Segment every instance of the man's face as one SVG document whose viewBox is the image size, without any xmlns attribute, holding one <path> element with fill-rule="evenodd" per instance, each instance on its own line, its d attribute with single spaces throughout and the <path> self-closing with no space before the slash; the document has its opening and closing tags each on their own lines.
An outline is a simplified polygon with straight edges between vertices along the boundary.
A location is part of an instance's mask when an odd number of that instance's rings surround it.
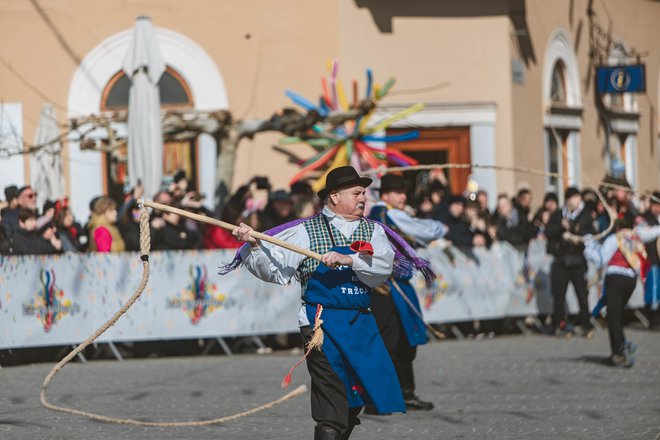
<svg viewBox="0 0 660 440">
<path fill-rule="evenodd" d="M 381 200 L 387 204 L 393 207 L 393 208 L 401 210 L 405 208 L 406 203 L 407 199 L 406 193 L 403 191 L 391 191 L 381 195 Z"/>
<path fill-rule="evenodd" d="M 532 201 L 532 197 L 531 193 L 522 193 L 518 200 L 519 203 L 521 207 L 526 208 L 530 208 L 531 206 Z"/>
<path fill-rule="evenodd" d="M 464 207 L 463 203 L 457 202 L 453 203 L 449 206 L 449 211 L 452 216 L 456 218 L 461 217 L 464 211 Z"/>
<path fill-rule="evenodd" d="M 28 188 L 21 193 L 17 198 L 18 206 L 28 209 L 35 210 L 36 208 L 36 192 L 32 188 Z"/>
<path fill-rule="evenodd" d="M 511 201 L 507 198 L 502 197 L 498 201 L 498 211 L 503 217 L 507 217 L 510 215 L 512 208 Z"/>
<path fill-rule="evenodd" d="M 272 202 L 273 208 L 278 215 L 283 218 L 287 217 L 291 214 L 292 210 L 292 202 L 287 200 L 277 200 Z"/>
<path fill-rule="evenodd" d="M 172 198 L 170 194 L 166 192 L 161 192 L 157 194 L 155 201 L 156 202 L 161 204 L 170 205 L 172 204 Z"/>
<path fill-rule="evenodd" d="M 347 219 L 355 219 L 363 216 L 365 207 L 366 199 L 365 195 L 366 191 L 365 187 L 361 186 L 354 186 L 337 191 L 330 194 L 330 202 L 333 208 L 334 212 Z"/>
<path fill-rule="evenodd" d="M 571 211 L 573 211 L 578 208 L 579 205 L 582 199 L 580 194 L 576 194 L 566 200 L 566 207 Z"/>
<path fill-rule="evenodd" d="M 545 207 L 546 210 L 553 212 L 557 210 L 558 206 L 557 202 L 553 199 L 548 199 L 545 203 L 544 207 Z"/>
</svg>

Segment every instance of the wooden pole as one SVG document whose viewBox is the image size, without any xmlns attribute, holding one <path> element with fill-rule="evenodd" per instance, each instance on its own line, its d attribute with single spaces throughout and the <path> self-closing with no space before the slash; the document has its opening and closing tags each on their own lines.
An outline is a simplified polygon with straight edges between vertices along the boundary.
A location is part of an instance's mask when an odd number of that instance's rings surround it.
<svg viewBox="0 0 660 440">
<path fill-rule="evenodd" d="M 138 199 L 138 205 L 172 213 L 201 222 L 211 224 L 233 232 L 238 226 L 200 214 L 193 213 L 166 205 L 142 199 Z M 250 234 L 254 238 L 268 242 L 319 261 L 323 260 L 321 254 L 312 251 L 289 243 L 284 241 L 253 230 Z"/>
</svg>

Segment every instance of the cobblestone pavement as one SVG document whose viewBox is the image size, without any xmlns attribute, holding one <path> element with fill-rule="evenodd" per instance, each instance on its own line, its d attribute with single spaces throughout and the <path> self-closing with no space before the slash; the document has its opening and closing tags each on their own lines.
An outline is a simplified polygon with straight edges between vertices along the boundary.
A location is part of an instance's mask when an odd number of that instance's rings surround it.
<svg viewBox="0 0 660 440">
<path fill-rule="evenodd" d="M 540 336 L 515 336 L 473 341 L 451 341 L 431 344 L 420 349 L 416 366 L 419 396 L 436 402 L 436 410 L 389 416 L 362 416 L 362 424 L 356 428 L 352 439 L 444 439 L 473 438 L 504 439 L 660 439 L 660 333 L 629 330 L 627 335 L 638 342 L 637 363 L 632 370 L 615 369 L 601 364 L 608 351 L 607 333 L 601 330 L 593 340 L 578 339 L 564 340 Z M 49 387 L 49 399 L 54 403 L 112 416 L 164 421 L 213 418 L 245 410 L 283 395 L 278 383 L 298 357 L 287 352 L 261 356 L 251 355 L 134 360 L 124 362 L 104 361 L 68 365 Z M 39 389 L 51 363 L 0 369 L 0 439 L 312 439 L 313 422 L 309 416 L 309 396 L 305 395 L 254 415 L 224 425 L 199 428 L 152 428 L 112 425 L 46 410 L 39 404 Z M 309 380 L 303 365 L 295 374 L 291 389 Z"/>
</svg>

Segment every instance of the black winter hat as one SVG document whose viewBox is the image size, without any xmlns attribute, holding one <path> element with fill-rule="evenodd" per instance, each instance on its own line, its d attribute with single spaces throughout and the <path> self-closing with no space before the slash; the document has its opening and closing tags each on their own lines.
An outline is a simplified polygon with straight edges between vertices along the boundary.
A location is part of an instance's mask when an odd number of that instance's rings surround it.
<svg viewBox="0 0 660 440">
<path fill-rule="evenodd" d="M 4 188 L 5 201 L 9 202 L 14 199 L 17 198 L 18 194 L 18 187 L 15 185 L 11 185 Z"/>
</svg>

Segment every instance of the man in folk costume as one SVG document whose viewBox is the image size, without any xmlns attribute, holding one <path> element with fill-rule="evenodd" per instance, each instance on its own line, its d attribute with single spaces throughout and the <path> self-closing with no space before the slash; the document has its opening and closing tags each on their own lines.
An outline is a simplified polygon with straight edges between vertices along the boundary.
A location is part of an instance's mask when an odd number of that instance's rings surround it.
<svg viewBox="0 0 660 440">
<path fill-rule="evenodd" d="M 594 331 L 589 319 L 588 290 L 586 278 L 587 270 L 587 263 L 583 255 L 584 247 L 581 242 L 575 242 L 564 237 L 566 232 L 582 236 L 595 233 L 592 213 L 582 200 L 580 192 L 576 187 L 568 187 L 565 192 L 565 206 L 551 215 L 545 230 L 545 234 L 547 238 L 547 252 L 553 256 L 550 273 L 550 281 L 553 300 L 553 324 L 556 335 L 567 336 L 573 334 L 574 330 L 566 321 L 566 294 L 569 281 L 573 284 L 574 290 L 578 300 L 579 308 L 578 317 L 582 335 L 588 338 L 592 338 Z"/>
<path fill-rule="evenodd" d="M 392 277 L 379 289 L 372 299 L 371 307 L 382 337 L 395 366 L 407 410 L 430 410 L 434 407 L 433 403 L 421 400 L 415 393 L 414 373 L 412 363 L 416 356 L 417 346 L 427 343 L 427 335 L 417 295 L 409 281 L 410 277 Z M 372 207 L 370 214 L 370 218 L 385 224 L 395 231 L 413 247 L 426 246 L 431 242 L 444 236 L 448 229 L 442 222 L 430 219 L 418 219 L 413 217 L 404 210 L 406 205 L 406 186 L 402 175 L 388 174 L 382 177 L 379 191 L 381 200 Z M 374 413 L 375 409 L 367 405 L 365 412 Z"/>
<path fill-rule="evenodd" d="M 649 312 L 650 328 L 654 330 L 660 330 L 660 240 L 656 239 L 646 244 L 646 249 L 648 257 L 649 271 L 644 285 L 645 289 L 645 303 Z M 651 228 L 656 227 L 660 227 L 660 191 L 656 191 L 651 196 L 649 209 L 642 215 L 645 225 Z"/>
<path fill-rule="evenodd" d="M 622 316 L 626 305 L 636 286 L 637 277 L 641 276 L 643 281 L 648 270 L 647 257 L 644 242 L 655 240 L 660 236 L 660 226 L 652 227 L 641 225 L 633 230 L 635 219 L 634 215 L 629 212 L 620 217 L 616 222 L 616 233 L 609 236 L 601 245 L 589 235 L 585 239 L 584 256 L 598 267 L 606 267 L 603 293 L 599 303 L 607 307 L 607 318 L 611 352 L 611 365 L 629 368 L 633 366 L 635 360 L 634 355 L 637 346 L 631 341 L 625 339 L 623 329 Z"/>
<path fill-rule="evenodd" d="M 370 309 L 372 289 L 380 285 L 394 273 L 408 273 L 414 268 L 422 270 L 428 280 L 433 276 L 427 262 L 417 257 L 412 248 L 386 226 L 364 218 L 365 190 L 373 180 L 358 175 L 354 168 L 347 166 L 334 169 L 327 175 L 325 188 L 317 194 L 324 204 L 322 213 L 274 228 L 265 233 L 323 255 L 322 263 L 296 253 L 261 242 L 251 237 L 251 228 L 242 224 L 232 232 L 237 238 L 248 243 L 241 249 L 232 263 L 220 269 L 221 275 L 243 264 L 256 276 L 265 281 L 287 285 L 294 277 L 301 282 L 303 303 L 298 316 L 301 333 L 305 342 L 307 365 L 312 381 L 311 400 L 312 417 L 317 423 L 314 433 L 314 439 L 348 439 L 354 427 L 360 423 L 358 415 L 365 404 L 373 405 L 380 413 L 405 412 L 405 406 L 395 371 Z M 292 370 L 282 384 L 290 382 Z"/>
</svg>

